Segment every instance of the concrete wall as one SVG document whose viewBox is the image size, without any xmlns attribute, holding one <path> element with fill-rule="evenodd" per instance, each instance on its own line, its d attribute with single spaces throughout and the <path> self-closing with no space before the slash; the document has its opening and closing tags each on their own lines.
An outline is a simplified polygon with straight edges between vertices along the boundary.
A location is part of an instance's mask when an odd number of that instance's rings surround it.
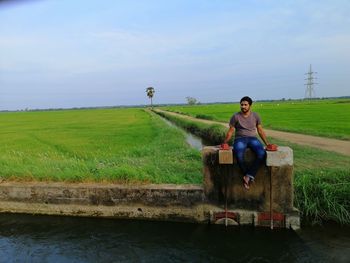
<svg viewBox="0 0 350 263">
<path fill-rule="evenodd" d="M 168 184 L 158 185 L 146 184 L 148 185 L 139 185 L 99 184 L 95 183 L 87 184 L 58 183 L 36 182 L 28 183 L 12 182 L 4 182 L 0 184 L 0 212 L 58 215 L 97 217 L 124 218 L 144 219 L 157 220 L 207 223 L 210 219 L 210 208 L 208 208 L 202 186 L 196 185 L 172 185 Z"/>
<path fill-rule="evenodd" d="M 0 184 L 0 201 L 19 201 L 31 203 L 60 204 L 95 205 L 114 206 L 128 204 L 134 204 L 158 206 L 174 206 L 179 205 L 189 207 L 204 201 L 203 188 L 197 185 L 175 185 L 169 184 L 155 185 L 149 184 L 145 185 L 109 184 L 103 184 L 93 183 L 89 184 L 77 183 L 54 183 L 40 182 L 26 183 L 8 182 Z"/>
<path fill-rule="evenodd" d="M 228 186 L 227 192 L 228 204 L 232 209 L 250 209 L 258 211 L 269 211 L 270 207 L 270 194 L 272 188 L 272 207 L 274 212 L 287 213 L 295 210 L 293 207 L 293 151 L 288 147 L 279 147 L 277 152 L 267 152 L 266 165 L 261 166 L 257 174 L 255 181 L 247 191 L 243 186 L 243 175 L 238 166 L 234 158 L 234 165 L 220 165 L 218 162 L 218 147 L 209 146 L 211 147 L 204 147 L 202 152 L 203 160 L 204 186 L 204 193 L 211 202 L 218 203 L 223 203 L 225 199 L 225 185 Z M 253 153 L 247 149 L 245 157 L 248 163 L 251 163 L 255 158 Z"/>
</svg>

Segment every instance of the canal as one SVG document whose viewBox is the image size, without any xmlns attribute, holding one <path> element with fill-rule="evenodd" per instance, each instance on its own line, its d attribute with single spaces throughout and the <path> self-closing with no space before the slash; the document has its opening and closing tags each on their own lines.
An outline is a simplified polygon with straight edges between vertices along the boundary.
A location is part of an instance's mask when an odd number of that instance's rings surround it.
<svg viewBox="0 0 350 263">
<path fill-rule="evenodd" d="M 222 225 L 204 225 L 177 223 L 86 218 L 45 216 L 37 216 L 13 214 L 0 214 L 0 262 L 165 262 L 349 262 L 350 254 L 350 229 L 337 226 L 330 226 L 307 228 L 297 232 L 284 229 L 276 229 L 272 231 L 268 228 L 238 227 L 226 227 Z"/>
<path fill-rule="evenodd" d="M 212 144 L 211 143 L 189 132 L 182 128 L 177 126 L 168 120 L 161 116 L 159 117 L 168 125 L 180 131 L 185 135 L 185 139 L 186 141 L 191 147 L 200 151 L 202 150 L 203 146 L 207 146 Z"/>
</svg>

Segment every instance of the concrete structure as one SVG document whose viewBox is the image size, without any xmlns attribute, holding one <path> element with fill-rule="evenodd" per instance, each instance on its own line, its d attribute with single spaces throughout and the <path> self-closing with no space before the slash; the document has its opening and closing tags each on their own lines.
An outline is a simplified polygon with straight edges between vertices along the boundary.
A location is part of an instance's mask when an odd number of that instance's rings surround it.
<svg viewBox="0 0 350 263">
<path fill-rule="evenodd" d="M 229 172 L 228 183 L 228 210 L 224 210 L 224 185 L 226 178 L 222 172 L 222 168 L 216 163 L 218 148 L 214 147 L 204 147 L 203 152 L 204 174 L 204 185 L 139 185 L 99 184 L 95 183 L 83 184 L 39 182 L 0 182 L 0 213 L 18 213 L 96 217 L 143 219 L 200 223 L 223 223 L 239 225 L 268 225 L 270 217 L 269 210 L 270 177 L 272 174 L 273 200 L 273 226 L 299 228 L 299 217 L 297 211 L 293 208 L 292 163 L 292 151 L 286 147 L 280 147 L 278 152 L 268 153 L 267 163 L 269 167 L 262 167 L 258 173 L 255 185 L 248 192 L 242 187 L 241 176 L 235 163 L 227 167 Z M 252 157 L 248 152 L 248 158 L 250 161 Z"/>
<path fill-rule="evenodd" d="M 127 218 L 194 222 L 208 222 L 209 218 L 209 212 L 205 209 L 206 205 L 204 193 L 202 187 L 197 185 L 130 185 L 108 184 L 80 184 L 58 183 L 30 183 L 8 182 L 0 184 L 0 212 L 60 215 L 95 217 Z"/>
<path fill-rule="evenodd" d="M 293 183 L 293 151 L 288 147 L 278 147 L 278 151 L 272 152 L 267 152 L 266 165 L 261 166 L 257 174 L 255 181 L 247 191 L 243 186 L 242 174 L 234 158 L 233 164 L 220 164 L 218 155 L 219 147 L 204 147 L 202 151 L 204 171 L 204 192 L 209 202 L 214 204 L 221 205 L 227 202 L 228 211 L 234 214 L 237 211 L 241 211 L 237 214 L 252 214 L 248 211 L 254 211 L 255 224 L 264 225 L 268 224 L 279 225 L 285 227 L 300 228 L 299 212 L 293 207 L 294 192 Z M 248 163 L 251 163 L 254 159 L 254 154 L 248 149 L 245 156 Z"/>
</svg>

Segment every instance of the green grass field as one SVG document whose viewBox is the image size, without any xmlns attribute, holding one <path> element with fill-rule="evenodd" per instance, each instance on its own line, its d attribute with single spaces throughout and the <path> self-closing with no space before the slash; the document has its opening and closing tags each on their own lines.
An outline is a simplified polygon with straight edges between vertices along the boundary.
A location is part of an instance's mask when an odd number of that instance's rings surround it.
<svg viewBox="0 0 350 263">
<path fill-rule="evenodd" d="M 189 147 L 185 142 L 183 134 L 167 125 L 155 115 L 146 112 L 142 109 L 97 109 L 95 110 L 74 110 L 31 112 L 18 112 L 0 113 L 0 143 L 1 147 L 0 164 L 0 177 L 7 180 L 25 180 L 86 182 L 90 181 L 103 182 L 130 182 L 134 181 L 152 183 L 201 183 L 201 157 L 199 152 Z"/>
<path fill-rule="evenodd" d="M 341 139 L 350 140 L 350 99 L 339 99 L 337 100 L 294 101 L 264 102 L 259 102 L 253 103 L 253 110 L 259 113 L 262 119 L 265 128 L 321 136 Z M 177 112 L 188 114 L 195 117 L 199 117 L 216 120 L 224 122 L 228 122 L 233 113 L 240 110 L 238 102 L 235 104 L 218 104 L 208 105 L 180 106 L 164 107 L 166 109 Z"/>
</svg>

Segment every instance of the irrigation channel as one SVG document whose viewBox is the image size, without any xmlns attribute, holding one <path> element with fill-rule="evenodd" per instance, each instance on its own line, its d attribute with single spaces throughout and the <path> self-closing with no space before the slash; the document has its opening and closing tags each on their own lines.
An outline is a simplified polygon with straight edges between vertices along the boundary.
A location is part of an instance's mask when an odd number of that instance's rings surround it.
<svg viewBox="0 0 350 263">
<path fill-rule="evenodd" d="M 329 224 L 322 226 L 304 227 L 296 232 L 288 229 L 277 229 L 245 227 L 227 227 L 220 225 L 203 225 L 184 223 L 157 222 L 92 218 L 63 217 L 53 216 L 38 216 L 14 214 L 0 214 L 0 262 L 129 262 L 349 262 L 350 256 L 350 227 L 342 227 L 338 225 Z M 186 140 L 193 147 L 198 149 L 202 147 L 201 140 L 184 131 L 187 136 Z"/>
<path fill-rule="evenodd" d="M 211 145 L 210 142 L 206 141 L 203 139 L 195 135 L 194 135 L 179 127 L 174 124 L 166 119 L 162 117 L 160 117 L 165 123 L 172 127 L 181 131 L 185 136 L 186 141 L 191 147 L 196 149 L 200 151 L 201 150 L 203 146 L 207 146 Z"/>
</svg>

